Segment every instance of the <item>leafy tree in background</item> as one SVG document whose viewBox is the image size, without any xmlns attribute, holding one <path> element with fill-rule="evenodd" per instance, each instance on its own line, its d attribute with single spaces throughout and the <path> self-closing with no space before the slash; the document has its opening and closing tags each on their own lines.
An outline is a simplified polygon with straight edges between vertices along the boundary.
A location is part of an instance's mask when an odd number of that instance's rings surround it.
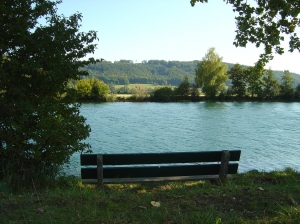
<svg viewBox="0 0 300 224">
<path fill-rule="evenodd" d="M 287 69 L 286 71 L 285 69 L 284 74 L 281 80 L 280 89 L 280 95 L 283 99 L 287 100 L 291 100 L 293 97 L 294 93 L 294 89 L 292 85 L 293 85 L 294 81 L 290 74 L 290 73 Z"/>
<path fill-rule="evenodd" d="M 254 67 L 250 66 L 246 68 L 245 67 L 244 71 L 246 78 L 248 86 L 247 85 L 247 90 L 251 95 L 251 97 L 254 97 L 255 94 L 259 96 L 261 96 L 262 92 L 262 88 L 263 88 L 261 79 L 264 74 L 265 70 L 261 67 L 260 66 Z"/>
<path fill-rule="evenodd" d="M 77 93 L 77 97 L 80 99 L 90 99 L 106 101 L 107 96 L 110 92 L 110 90 L 109 85 L 106 84 L 102 81 L 96 78 L 88 79 L 90 78 L 86 78 L 84 79 L 78 80 L 76 84 Z"/>
<path fill-rule="evenodd" d="M 226 86 L 224 82 L 228 79 L 227 72 L 227 65 L 223 64 L 221 56 L 220 58 L 218 54 L 217 55 L 214 48 L 210 48 L 207 53 L 202 59 L 202 61 L 197 64 L 195 82 L 199 88 L 202 88 L 202 92 L 209 98 L 214 97 L 219 93 L 224 90 Z"/>
<path fill-rule="evenodd" d="M 262 45 L 264 46 L 264 53 L 260 55 L 259 63 L 256 65 L 264 65 L 269 61 L 273 59 L 273 53 L 274 51 L 279 54 L 283 54 L 284 50 L 281 43 L 287 34 L 289 37 L 289 51 L 292 52 L 296 50 L 300 51 L 300 41 L 296 29 L 300 24 L 299 14 L 300 14 L 300 0 L 256 0 L 253 2 L 248 3 L 247 0 L 227 0 L 226 2 L 233 6 L 233 11 L 239 13 L 235 18 L 237 27 L 235 40 L 233 43 L 235 46 L 246 47 L 247 43 L 254 43 L 258 47 Z M 191 5 L 194 6 L 196 2 L 208 2 L 208 0 L 190 0 Z"/>
<path fill-rule="evenodd" d="M 116 89 L 114 84 L 112 83 L 110 84 L 109 85 L 110 91 L 111 93 L 115 93 Z"/>
<path fill-rule="evenodd" d="M 300 84 L 298 84 L 295 89 L 294 96 L 296 99 L 300 100 Z"/>
<path fill-rule="evenodd" d="M 198 88 L 196 84 L 192 84 L 191 87 L 191 97 L 194 98 L 198 96 L 199 96 L 199 92 Z"/>
<path fill-rule="evenodd" d="M 274 79 L 274 75 L 273 71 L 269 69 L 266 74 L 262 79 L 263 87 L 264 85 L 263 92 L 263 97 L 268 99 L 272 99 L 278 96 L 279 94 L 279 85 L 278 81 Z"/>
<path fill-rule="evenodd" d="M 106 101 L 106 99 L 110 91 L 109 85 L 106 84 L 101 80 L 94 78 L 93 77 L 90 81 L 92 86 L 92 91 L 91 95 L 93 99 L 97 100 Z"/>
<path fill-rule="evenodd" d="M 175 93 L 181 96 L 188 96 L 190 93 L 190 84 L 187 76 L 185 76 L 185 77 L 180 85 L 175 89 Z"/>
<path fill-rule="evenodd" d="M 92 94 L 92 90 L 93 86 L 91 81 L 89 80 L 91 79 L 86 78 L 84 79 L 79 80 L 76 82 L 77 96 L 80 100 L 81 98 L 86 99 L 91 98 Z"/>
<path fill-rule="evenodd" d="M 55 177 L 61 164 L 68 162 L 71 155 L 75 152 L 82 152 L 90 147 L 82 141 L 89 136 L 90 128 L 85 122 L 85 118 L 79 114 L 79 107 L 71 93 L 66 96 L 65 92 L 69 80 L 77 80 L 80 76 L 84 76 L 88 73 L 77 69 L 95 61 L 94 59 L 82 60 L 89 53 L 93 53 L 96 47 L 92 42 L 97 39 L 96 32 L 92 31 L 85 33 L 79 31 L 82 15 L 77 13 L 67 17 L 57 14 L 57 5 L 61 1 L 39 0 L 2 0 L 0 4 L 0 61 L 0 165 L 0 180 L 12 179 L 16 183 L 23 183 L 34 178 L 42 183 L 42 177 L 48 178 Z M 38 23 L 43 20 L 43 24 Z"/>
<path fill-rule="evenodd" d="M 243 67 L 239 64 L 235 64 L 228 72 L 229 76 L 229 79 L 231 79 L 231 84 L 232 94 L 234 94 L 238 97 L 243 97 L 246 95 L 247 87 L 247 78 L 244 71 Z"/>
</svg>

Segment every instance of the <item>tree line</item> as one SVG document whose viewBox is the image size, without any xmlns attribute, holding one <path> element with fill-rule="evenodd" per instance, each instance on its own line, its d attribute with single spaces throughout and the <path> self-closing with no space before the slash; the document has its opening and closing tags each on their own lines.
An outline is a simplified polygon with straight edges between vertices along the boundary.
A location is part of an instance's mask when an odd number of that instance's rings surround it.
<svg viewBox="0 0 300 224">
<path fill-rule="evenodd" d="M 216 53 L 214 48 L 210 48 L 201 61 L 194 61 L 193 63 L 183 62 L 175 62 L 159 61 L 153 60 L 148 62 L 144 61 L 143 64 L 151 64 L 159 67 L 163 65 L 170 68 L 176 67 L 179 68 L 191 69 L 192 64 L 197 62 L 196 67 L 193 72 L 193 81 L 186 75 L 175 89 L 167 85 L 162 85 L 164 88 L 158 88 L 152 91 L 147 90 L 137 85 L 134 89 L 127 88 L 128 82 L 125 83 L 122 89 L 122 93 L 134 94 L 130 100 L 173 101 L 190 98 L 194 100 L 199 99 L 199 93 L 207 99 L 227 99 L 242 100 L 247 99 L 270 100 L 300 100 L 300 82 L 296 83 L 291 73 L 287 70 L 275 76 L 275 72 L 270 69 L 266 70 L 261 66 L 245 66 L 238 64 L 231 64 L 223 63 L 222 58 Z M 112 100 L 108 98 L 108 94 L 115 91 L 113 84 L 109 85 L 95 78 L 90 79 L 84 79 L 77 81 L 75 89 L 77 90 L 77 99 L 90 99 L 103 101 Z M 118 64 L 133 65 L 133 61 L 123 60 L 114 64 Z M 294 77 L 300 77 L 298 74 Z"/>
<path fill-rule="evenodd" d="M 171 101 L 190 100 L 194 101 L 207 99 L 220 100 L 269 100 L 300 101 L 300 84 L 294 86 L 294 80 L 290 73 L 287 69 L 280 78 L 280 81 L 274 78 L 274 73 L 271 69 L 267 70 L 256 66 L 250 67 L 245 67 L 239 64 L 235 64 L 228 70 L 227 65 L 222 62 L 222 58 L 216 53 L 214 48 L 210 48 L 204 58 L 197 64 L 197 68 L 194 72 L 194 81 L 190 81 L 186 75 L 180 84 L 176 87 L 166 85 L 154 89 L 150 89 L 137 85 L 133 88 L 129 89 L 127 84 L 118 91 L 132 95 L 127 100 L 134 101 L 161 101 L 166 102 Z M 70 82 L 67 93 L 70 94 L 72 89 L 74 96 L 79 100 L 110 101 L 116 101 L 116 96 L 112 97 L 116 90 L 113 85 L 109 85 L 96 78 L 86 78 L 79 80 Z"/>
<path fill-rule="evenodd" d="M 287 69 L 276 79 L 274 72 L 270 69 L 266 70 L 261 66 L 243 66 L 239 64 L 230 65 L 229 69 L 228 64 L 222 62 L 222 58 L 216 53 L 214 48 L 210 48 L 201 61 L 198 61 L 194 70 L 194 80 L 190 81 L 187 75 L 184 77 L 176 88 L 166 85 L 162 85 L 163 87 L 151 91 L 137 85 L 134 89 L 129 89 L 127 81 L 122 89 L 122 93 L 132 94 L 130 100 L 171 101 L 183 99 L 187 100 L 189 96 L 193 100 L 199 99 L 200 94 L 207 99 L 226 99 L 243 100 L 247 99 L 266 100 L 286 100 L 288 101 L 300 99 L 300 83 L 295 84 L 295 79 Z M 73 85 L 71 89 L 75 90 L 75 97 L 79 100 L 86 100 L 109 101 L 116 99 L 113 97 L 109 97 L 109 93 L 114 93 L 115 89 L 113 84 L 109 85 L 102 80 L 93 77 L 90 79 L 86 78 L 76 81 Z M 156 65 L 164 64 L 169 67 L 179 66 L 183 64 L 179 62 L 151 61 L 142 63 L 146 64 L 148 63 Z M 132 61 L 122 60 L 119 64 L 133 64 Z"/>
<path fill-rule="evenodd" d="M 190 61 L 175 61 L 155 60 L 143 61 L 140 63 L 134 63 L 130 60 L 121 60 L 113 62 L 105 61 L 93 64 L 87 65 L 84 69 L 89 72 L 90 77 L 94 77 L 99 79 L 110 85 L 144 84 L 167 85 L 178 86 L 186 76 L 192 82 L 194 82 L 195 70 L 200 60 Z M 276 78 L 279 82 L 283 73 L 282 71 L 273 71 L 275 80 Z M 291 75 L 295 81 L 295 85 L 300 82 L 300 75 L 291 72 Z M 224 62 L 229 69 L 235 65 L 233 64 Z M 227 86 L 229 84 L 229 80 L 226 83 Z M 242 65 L 243 68 L 248 66 Z"/>
<path fill-rule="evenodd" d="M 230 69 L 227 68 L 227 64 L 223 63 L 221 57 L 216 53 L 214 48 L 210 48 L 207 53 L 197 65 L 195 72 L 194 83 L 190 83 L 186 76 L 177 88 L 166 87 L 154 92 L 154 96 L 161 101 L 168 101 L 179 96 L 189 96 L 194 97 L 203 93 L 206 99 L 234 99 L 243 100 L 247 99 L 268 100 L 284 100 L 288 101 L 295 100 L 300 100 L 300 82 L 295 86 L 295 81 L 289 71 L 285 70 L 279 81 L 274 78 L 274 72 L 271 70 L 265 70 L 262 66 L 245 67 L 238 64 L 233 65 Z"/>
<path fill-rule="evenodd" d="M 170 85 L 179 85 L 182 80 L 185 76 L 191 77 L 194 70 L 198 61 L 184 62 L 174 61 L 154 60 L 144 61 L 141 63 L 134 63 L 130 60 L 120 60 L 113 63 L 108 61 L 104 61 L 100 63 L 92 64 L 85 67 L 85 69 L 89 72 L 90 76 L 97 78 L 104 81 L 105 83 L 118 85 L 135 84 L 141 83 L 145 84 Z"/>
</svg>

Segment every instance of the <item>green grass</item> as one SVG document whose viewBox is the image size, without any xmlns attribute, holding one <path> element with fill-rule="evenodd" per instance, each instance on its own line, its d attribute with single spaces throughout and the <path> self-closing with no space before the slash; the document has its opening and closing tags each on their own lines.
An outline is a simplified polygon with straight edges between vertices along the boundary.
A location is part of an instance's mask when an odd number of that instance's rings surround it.
<svg viewBox="0 0 300 224">
<path fill-rule="evenodd" d="M 251 172 L 239 174 L 228 180 L 226 186 L 214 185 L 207 181 L 158 183 L 148 184 L 105 185 L 102 190 L 92 185 L 82 185 L 79 179 L 63 186 L 49 189 L 35 190 L 34 186 L 29 191 L 28 189 L 13 193 L 0 192 L 0 223 L 110 223 L 163 223 L 167 224 L 176 223 L 223 223 L 300 223 L 300 173 L 289 169 L 283 171 L 265 172 Z M 160 207 L 152 206 L 151 201 L 160 202 Z"/>
</svg>

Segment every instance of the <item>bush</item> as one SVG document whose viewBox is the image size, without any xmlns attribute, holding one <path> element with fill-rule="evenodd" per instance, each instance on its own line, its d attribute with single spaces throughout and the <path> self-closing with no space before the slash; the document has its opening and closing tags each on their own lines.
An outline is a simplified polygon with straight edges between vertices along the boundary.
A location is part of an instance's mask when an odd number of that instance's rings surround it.
<svg viewBox="0 0 300 224">
<path fill-rule="evenodd" d="M 92 78 L 92 79 L 85 78 L 85 79 L 78 80 L 76 84 L 77 93 L 77 97 L 80 99 L 91 99 L 95 100 L 106 101 L 107 98 L 110 91 L 109 85 L 105 84 L 104 82 L 96 78 Z"/>
<path fill-rule="evenodd" d="M 163 87 L 158 89 L 157 88 L 154 92 L 154 95 L 153 96 L 155 101 L 168 102 L 172 101 L 174 96 L 174 93 L 171 87 Z"/>
</svg>

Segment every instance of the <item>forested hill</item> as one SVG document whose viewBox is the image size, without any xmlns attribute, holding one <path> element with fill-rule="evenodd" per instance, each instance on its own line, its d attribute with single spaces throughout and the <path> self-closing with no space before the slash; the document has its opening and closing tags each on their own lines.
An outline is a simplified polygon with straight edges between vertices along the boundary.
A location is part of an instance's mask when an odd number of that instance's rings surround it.
<svg viewBox="0 0 300 224">
<path fill-rule="evenodd" d="M 142 84 L 147 83 L 151 84 L 168 85 L 179 85 L 182 81 L 185 76 L 188 77 L 190 82 L 194 82 L 195 73 L 195 69 L 199 61 L 174 61 L 154 60 L 144 61 L 141 63 L 134 63 L 130 60 L 121 60 L 113 62 L 105 61 L 98 63 L 89 65 L 85 68 L 89 71 L 90 76 L 95 77 L 103 81 L 108 84 L 133 84 L 137 83 Z M 294 73 L 290 73 L 295 80 L 295 83 L 300 83 L 300 75 Z M 280 81 L 283 71 L 274 71 L 275 78 Z M 228 65 L 228 70 L 235 64 L 228 63 L 224 63 Z"/>
</svg>

